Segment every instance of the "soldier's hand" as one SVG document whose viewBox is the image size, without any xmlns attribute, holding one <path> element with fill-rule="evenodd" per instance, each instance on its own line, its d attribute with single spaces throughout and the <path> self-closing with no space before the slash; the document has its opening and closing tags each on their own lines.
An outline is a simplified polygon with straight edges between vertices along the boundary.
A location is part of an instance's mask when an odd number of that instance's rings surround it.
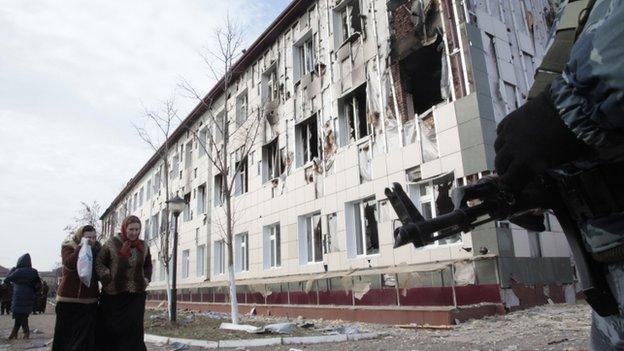
<svg viewBox="0 0 624 351">
<path fill-rule="evenodd" d="M 589 150 L 588 146 L 576 138 L 572 132 L 563 122 L 559 116 L 551 100 L 548 86 L 546 90 L 503 119 L 497 129 L 497 138 L 494 145 L 496 153 L 495 160 L 495 168 L 501 179 L 501 186 L 517 195 L 522 193 L 526 185 L 534 181 L 536 177 L 548 169 L 579 158 Z"/>
</svg>

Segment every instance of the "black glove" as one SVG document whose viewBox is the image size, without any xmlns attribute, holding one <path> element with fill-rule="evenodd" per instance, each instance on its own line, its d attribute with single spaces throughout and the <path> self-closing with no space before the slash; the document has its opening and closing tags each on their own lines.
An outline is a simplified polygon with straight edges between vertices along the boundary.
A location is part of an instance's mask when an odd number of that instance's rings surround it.
<svg viewBox="0 0 624 351">
<path fill-rule="evenodd" d="M 552 194 L 543 191 L 536 178 L 548 169 L 578 159 L 585 153 L 589 152 L 589 147 L 575 137 L 571 130 L 564 124 L 549 97 L 549 86 L 546 90 L 524 105 L 504 118 L 497 128 L 497 138 L 494 145 L 496 153 L 495 162 L 495 168 L 500 177 L 501 187 L 515 195 L 518 200 L 528 204 L 532 207 L 552 208 Z M 529 230 L 544 231 L 543 215 L 526 214 L 510 219 L 511 222 Z"/>
<path fill-rule="evenodd" d="M 526 185 L 536 180 L 536 177 L 548 169 L 578 159 L 590 150 L 588 146 L 576 138 L 572 132 L 563 122 L 550 99 L 548 86 L 546 90 L 503 119 L 497 127 L 497 137 L 494 146 L 496 152 L 495 163 L 496 171 L 501 179 L 501 186 L 516 195 L 520 195 L 524 189 Z"/>
</svg>

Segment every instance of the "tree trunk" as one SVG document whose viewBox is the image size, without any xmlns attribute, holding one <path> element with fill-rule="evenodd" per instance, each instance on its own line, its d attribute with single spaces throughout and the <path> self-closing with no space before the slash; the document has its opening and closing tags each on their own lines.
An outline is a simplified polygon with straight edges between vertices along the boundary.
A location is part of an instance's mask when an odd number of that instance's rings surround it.
<svg viewBox="0 0 624 351">
<path fill-rule="evenodd" d="M 234 267 L 234 252 L 233 247 L 234 245 L 231 201 L 231 197 L 228 191 L 226 183 L 226 225 L 227 237 L 228 259 L 228 276 L 229 290 L 231 309 L 232 324 L 238 324 L 239 322 L 238 304 L 236 292 L 236 287 Z"/>
</svg>

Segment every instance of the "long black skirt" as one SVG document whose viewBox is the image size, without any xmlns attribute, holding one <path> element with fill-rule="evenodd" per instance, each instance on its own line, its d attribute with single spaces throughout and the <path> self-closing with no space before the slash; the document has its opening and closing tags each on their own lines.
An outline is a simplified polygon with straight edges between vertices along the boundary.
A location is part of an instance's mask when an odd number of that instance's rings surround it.
<svg viewBox="0 0 624 351">
<path fill-rule="evenodd" d="M 80 303 L 58 302 L 55 308 L 56 318 L 52 351 L 95 351 L 95 333 L 96 323 L 97 303 L 84 304 Z"/>
<path fill-rule="evenodd" d="M 103 351 L 146 351 L 146 347 L 144 343 L 144 318 L 146 295 L 145 293 L 123 293 L 116 295 L 109 295 L 103 293 L 100 298 L 100 303 L 98 307 L 98 317 L 96 337 L 97 345 L 97 349 Z"/>
</svg>

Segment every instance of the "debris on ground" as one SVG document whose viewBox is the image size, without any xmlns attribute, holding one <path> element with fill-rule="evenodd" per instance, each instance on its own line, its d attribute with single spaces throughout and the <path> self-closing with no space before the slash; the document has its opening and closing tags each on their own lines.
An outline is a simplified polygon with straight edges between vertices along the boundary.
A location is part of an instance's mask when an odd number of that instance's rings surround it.
<svg viewBox="0 0 624 351">
<path fill-rule="evenodd" d="M 174 342 L 170 344 L 170 350 L 173 351 L 178 351 L 189 350 L 189 345 L 184 343 L 178 342 Z"/>
<path fill-rule="evenodd" d="M 396 327 L 404 329 L 421 329 L 442 330 L 454 330 L 453 326 L 447 325 L 431 325 L 427 324 L 421 325 L 415 324 L 411 324 L 395 325 Z"/>
<path fill-rule="evenodd" d="M 288 334 L 292 333 L 295 329 L 297 325 L 294 323 L 278 323 L 276 324 L 269 324 L 264 327 L 264 330 L 271 333 L 282 334 Z"/>
<path fill-rule="evenodd" d="M 251 325 L 240 324 L 226 323 L 221 323 L 220 328 L 221 329 L 226 330 L 239 331 L 243 331 L 249 333 L 258 334 L 264 332 L 264 328 L 258 327 Z"/>
</svg>

